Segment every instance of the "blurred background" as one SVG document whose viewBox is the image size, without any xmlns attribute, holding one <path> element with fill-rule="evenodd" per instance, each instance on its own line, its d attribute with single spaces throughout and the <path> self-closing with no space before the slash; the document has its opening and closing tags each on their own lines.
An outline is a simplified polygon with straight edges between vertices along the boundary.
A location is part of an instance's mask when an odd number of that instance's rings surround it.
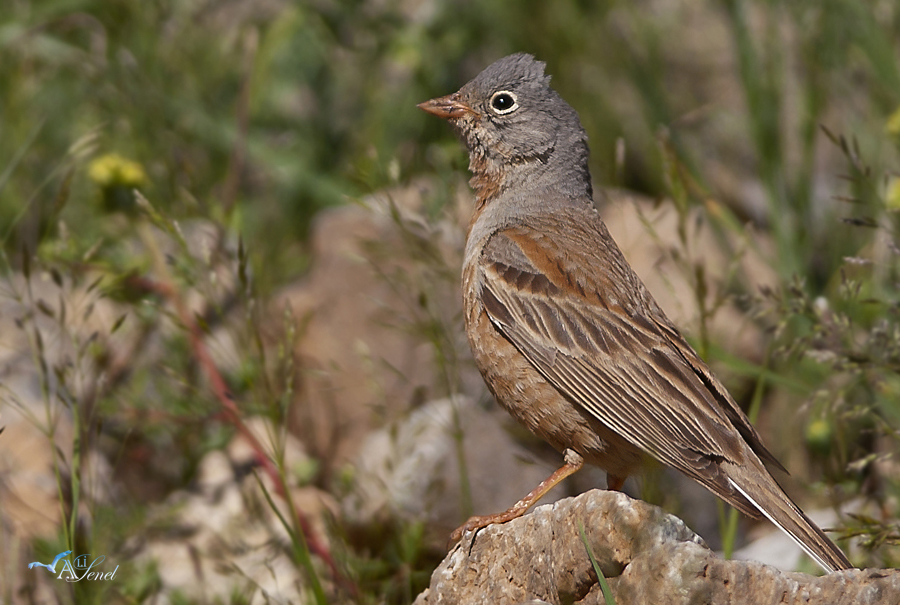
<svg viewBox="0 0 900 605">
<path fill-rule="evenodd" d="M 862 566 L 896 566 L 899 550 L 900 306 L 900 6 L 893 0 L 522 1 L 400 0 L 292 2 L 287 0 L 6 0 L 0 12 L 0 252 L 0 596 L 9 603 L 412 602 L 446 552 L 446 535 L 470 514 L 505 510 L 561 461 L 495 407 L 472 364 L 462 330 L 458 276 L 470 203 L 466 153 L 445 123 L 416 109 L 416 103 L 455 91 L 491 62 L 512 52 L 527 51 L 546 63 L 554 87 L 579 113 L 589 136 L 598 207 L 638 274 L 756 422 L 768 446 L 792 473 L 781 482 Z M 627 492 L 667 508 L 728 556 L 772 527 L 739 518 L 698 487 L 661 470 L 627 484 Z M 65 550 L 104 556 L 103 571 L 120 566 L 112 581 L 66 584 L 30 561 L 48 562 Z M 558 497 L 605 485 L 602 472 L 590 470 L 557 492 Z M 813 573 L 811 562 L 764 551 L 757 558 Z"/>
</svg>

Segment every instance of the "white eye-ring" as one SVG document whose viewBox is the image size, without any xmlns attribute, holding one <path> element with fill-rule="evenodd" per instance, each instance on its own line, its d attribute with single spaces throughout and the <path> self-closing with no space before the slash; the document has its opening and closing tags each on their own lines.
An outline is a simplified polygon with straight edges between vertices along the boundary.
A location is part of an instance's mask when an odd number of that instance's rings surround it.
<svg viewBox="0 0 900 605">
<path fill-rule="evenodd" d="M 501 115 L 509 114 L 519 108 L 515 94 L 509 91 L 502 90 L 494 93 L 490 100 L 490 105 L 492 109 L 496 114 Z"/>
</svg>

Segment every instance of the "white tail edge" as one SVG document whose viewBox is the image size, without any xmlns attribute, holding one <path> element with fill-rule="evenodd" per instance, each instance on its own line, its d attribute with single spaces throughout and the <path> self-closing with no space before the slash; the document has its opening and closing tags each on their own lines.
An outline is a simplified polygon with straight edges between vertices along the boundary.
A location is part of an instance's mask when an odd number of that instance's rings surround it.
<svg viewBox="0 0 900 605">
<path fill-rule="evenodd" d="M 805 551 L 807 555 L 822 567 L 826 572 L 830 573 L 837 570 L 833 567 L 817 554 L 810 549 L 811 548 L 780 523 L 764 508 L 757 503 L 747 492 L 738 485 L 729 477 L 727 482 L 733 487 L 777 527 L 790 537 Z"/>
</svg>

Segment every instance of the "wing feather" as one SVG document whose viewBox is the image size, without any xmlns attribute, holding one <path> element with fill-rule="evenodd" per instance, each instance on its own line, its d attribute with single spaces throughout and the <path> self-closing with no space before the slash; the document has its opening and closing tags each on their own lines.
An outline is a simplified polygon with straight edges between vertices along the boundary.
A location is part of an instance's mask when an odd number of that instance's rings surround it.
<svg viewBox="0 0 900 605">
<path fill-rule="evenodd" d="M 494 235 L 484 248 L 480 268 L 484 275 L 482 301 L 492 322 L 560 392 L 630 442 L 661 461 L 699 479 L 712 462 L 728 461 L 739 465 L 744 459 L 743 439 L 766 460 L 774 461 L 743 413 L 667 319 L 620 254 L 601 221 L 577 216 L 562 216 L 569 221 L 553 240 L 541 234 L 549 232 L 536 216 L 534 224 L 507 229 Z M 572 258 L 573 251 L 587 251 L 586 258 Z"/>
</svg>

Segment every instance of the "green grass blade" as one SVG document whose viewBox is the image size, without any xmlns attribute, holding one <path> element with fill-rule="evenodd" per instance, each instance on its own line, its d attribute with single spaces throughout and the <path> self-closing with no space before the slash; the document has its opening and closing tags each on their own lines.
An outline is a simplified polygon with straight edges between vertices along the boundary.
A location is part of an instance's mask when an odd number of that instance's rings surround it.
<svg viewBox="0 0 900 605">
<path fill-rule="evenodd" d="M 291 526 L 280 512 L 277 506 L 258 474 L 254 473 L 257 482 L 265 497 L 270 508 L 276 515 L 290 537 L 293 547 L 295 560 L 305 572 L 316 601 L 317 605 L 329 605 L 317 573 L 313 565 L 305 537 L 302 531 Z M 292 502 L 287 503 L 292 506 Z"/>
<path fill-rule="evenodd" d="M 604 601 L 606 605 L 615 605 L 615 600 L 610 587 L 605 577 L 596 560 L 586 537 L 583 524 L 579 521 L 579 535 L 589 557 L 597 577 L 604 597 Z"/>
</svg>

